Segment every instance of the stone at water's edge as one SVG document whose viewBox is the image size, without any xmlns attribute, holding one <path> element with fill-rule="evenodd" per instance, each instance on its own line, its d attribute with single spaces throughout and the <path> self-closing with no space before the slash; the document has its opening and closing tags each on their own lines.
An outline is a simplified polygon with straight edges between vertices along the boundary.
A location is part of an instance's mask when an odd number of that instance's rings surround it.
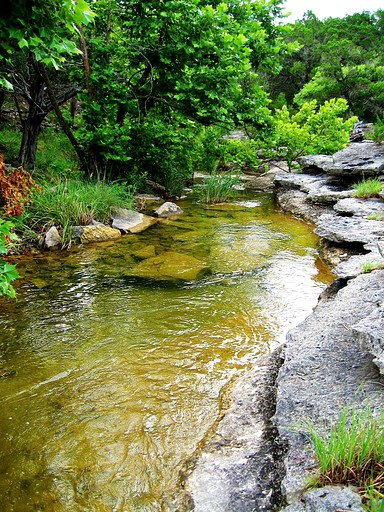
<svg viewBox="0 0 384 512">
<path fill-rule="evenodd" d="M 143 214 L 135 211 L 122 208 L 116 208 L 112 213 L 112 227 L 121 231 L 125 233 L 138 233 L 143 231 L 151 226 L 157 222 L 157 219 Z"/>
<path fill-rule="evenodd" d="M 48 231 L 45 236 L 44 240 L 44 244 L 47 249 L 56 249 L 61 247 L 62 241 L 61 237 L 56 227 L 52 226 Z"/>
<path fill-rule="evenodd" d="M 188 461 L 187 466 L 193 466 L 193 470 L 187 470 L 183 494 L 168 500 L 168 510 L 203 512 L 243 512 L 276 510 L 276 505 L 279 501 L 281 480 L 283 473 L 282 457 L 275 439 L 276 433 L 270 421 L 273 410 L 275 398 L 274 382 L 280 363 L 280 349 L 269 356 L 262 357 L 249 373 L 237 380 L 231 392 L 231 405 L 218 424 L 213 437 L 208 440 L 197 460 Z"/>
<path fill-rule="evenodd" d="M 311 490 L 303 494 L 302 502 L 293 504 L 285 508 L 283 512 L 333 512 L 337 511 L 342 512 L 365 512 L 360 497 L 350 489 L 346 487 L 331 487 L 327 487 Z"/>
<path fill-rule="evenodd" d="M 378 199 L 361 199 L 354 197 L 347 198 L 341 199 L 335 204 L 333 208 L 338 214 L 345 215 L 352 215 L 358 217 L 365 217 L 363 218 L 373 217 L 377 215 L 384 215 L 384 204 L 382 200 Z"/>
<path fill-rule="evenodd" d="M 176 252 L 168 251 L 154 257 L 147 258 L 131 269 L 124 273 L 126 275 L 140 277 L 145 279 L 166 280 L 173 280 L 177 279 L 186 280 L 196 280 L 203 272 L 207 270 L 207 264 L 191 256 Z"/>
<path fill-rule="evenodd" d="M 80 240 L 80 242 L 84 244 L 102 242 L 119 239 L 121 237 L 121 233 L 119 230 L 100 224 L 96 225 L 80 226 L 73 226 L 71 236 L 75 240 Z"/>
<path fill-rule="evenodd" d="M 183 211 L 179 206 L 174 203 L 170 202 L 165 202 L 157 209 L 154 212 L 157 217 L 166 217 L 183 213 Z"/>
</svg>

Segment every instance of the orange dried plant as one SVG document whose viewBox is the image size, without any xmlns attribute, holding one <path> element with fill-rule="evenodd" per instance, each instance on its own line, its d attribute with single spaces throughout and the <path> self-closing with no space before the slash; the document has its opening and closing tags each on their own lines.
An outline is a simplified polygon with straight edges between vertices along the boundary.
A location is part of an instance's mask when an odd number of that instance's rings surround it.
<svg viewBox="0 0 384 512">
<path fill-rule="evenodd" d="M 26 171 L 21 167 L 14 169 L 7 173 L 6 167 L 3 161 L 3 155 L 0 154 L 0 205 L 4 216 L 13 217 L 18 217 L 23 213 L 25 204 L 30 198 L 32 188 L 37 187 L 29 172 Z"/>
</svg>

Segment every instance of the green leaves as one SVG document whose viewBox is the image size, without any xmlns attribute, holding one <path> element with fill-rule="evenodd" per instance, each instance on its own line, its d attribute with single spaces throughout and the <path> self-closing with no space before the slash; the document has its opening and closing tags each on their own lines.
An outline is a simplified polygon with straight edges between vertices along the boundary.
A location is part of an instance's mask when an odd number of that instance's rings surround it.
<svg viewBox="0 0 384 512">
<path fill-rule="evenodd" d="M 294 160 L 303 154 L 332 154 L 344 148 L 349 143 L 349 134 L 357 118 L 352 117 L 344 121 L 343 116 L 349 108 L 345 99 L 340 98 L 327 101 L 318 108 L 316 100 L 305 102 L 297 113 L 291 114 L 285 105 L 275 112 L 275 143 L 276 150 L 280 157 L 286 160 L 291 170 Z"/>
<path fill-rule="evenodd" d="M 15 298 L 15 292 L 11 282 L 19 277 L 14 265 L 11 265 L 4 261 L 0 260 L 0 295 L 6 295 L 11 298 Z M 8 221 L 3 221 L 0 217 L 0 254 L 7 254 L 7 240 L 13 240 L 17 237 L 11 233 L 11 229 L 13 228 L 13 224 Z"/>
</svg>

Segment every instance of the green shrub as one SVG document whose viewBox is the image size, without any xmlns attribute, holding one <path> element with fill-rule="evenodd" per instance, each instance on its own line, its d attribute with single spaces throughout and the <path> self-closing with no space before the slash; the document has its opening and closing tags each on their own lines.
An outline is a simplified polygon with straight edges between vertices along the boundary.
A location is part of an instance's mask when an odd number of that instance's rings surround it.
<svg viewBox="0 0 384 512">
<path fill-rule="evenodd" d="M 361 181 L 353 185 L 354 193 L 355 197 L 367 199 L 367 198 L 378 197 L 383 187 L 383 183 L 378 179 L 374 178 L 370 178 L 366 180 L 363 178 Z"/>
<path fill-rule="evenodd" d="M 299 156 L 311 154 L 326 154 L 331 155 L 347 146 L 349 142 L 349 134 L 357 118 L 353 117 L 344 121 L 343 116 L 349 108 L 345 99 L 340 98 L 328 101 L 318 107 L 316 100 L 309 102 L 303 103 L 299 111 L 293 114 L 284 106 L 275 112 L 275 132 L 273 145 L 277 156 L 287 162 L 289 169 L 293 168 L 293 163 Z"/>
<path fill-rule="evenodd" d="M 50 225 L 55 225 L 62 230 L 63 245 L 67 245 L 70 241 L 70 227 L 76 225 L 87 225 L 94 219 L 104 223 L 109 221 L 112 207 L 132 208 L 133 202 L 133 191 L 121 182 L 106 183 L 101 181 L 91 182 L 84 182 L 64 181 L 54 185 L 46 182 L 32 193 L 31 202 L 26 209 L 24 221 L 28 226 L 34 229 L 45 228 Z"/>
<path fill-rule="evenodd" d="M 208 204 L 214 204 L 227 201 L 231 197 L 234 195 L 236 186 L 240 180 L 239 175 L 234 176 L 227 173 L 222 173 L 222 174 L 214 172 L 210 177 L 205 179 L 203 184 L 195 187 L 202 201 Z"/>
<path fill-rule="evenodd" d="M 314 448 L 319 464 L 319 471 L 310 485 L 316 486 L 330 485 L 352 485 L 358 489 L 366 501 L 372 501 L 376 507 L 384 492 L 384 415 L 381 410 L 378 416 L 374 417 L 370 408 L 367 407 L 360 411 L 344 409 L 337 421 L 326 434 L 320 434 L 313 426 L 309 425 L 308 430 L 309 436 Z M 370 507 L 369 510 L 382 510 L 382 508 L 376 509 Z"/>
</svg>

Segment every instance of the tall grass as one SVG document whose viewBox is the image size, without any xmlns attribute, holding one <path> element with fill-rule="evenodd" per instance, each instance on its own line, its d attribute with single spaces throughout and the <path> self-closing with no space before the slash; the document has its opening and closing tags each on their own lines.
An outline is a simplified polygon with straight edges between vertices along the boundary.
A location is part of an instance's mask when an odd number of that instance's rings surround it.
<svg viewBox="0 0 384 512">
<path fill-rule="evenodd" d="M 26 209 L 24 221 L 30 228 L 45 228 L 51 225 L 55 225 L 62 230 L 63 245 L 67 245 L 70 241 L 70 227 L 76 225 L 86 225 L 95 220 L 106 223 L 110 220 L 111 208 L 116 207 L 133 208 L 133 191 L 124 184 L 115 182 L 107 183 L 101 181 L 91 182 L 68 181 L 53 184 L 47 182 L 42 184 L 33 192 L 30 203 Z"/>
<path fill-rule="evenodd" d="M 313 445 L 319 464 L 319 471 L 313 483 L 315 486 L 330 485 L 354 485 L 363 497 L 368 502 L 369 510 L 376 510 L 380 512 L 384 512 L 384 506 L 382 500 L 384 493 L 384 415 L 382 410 L 378 416 L 374 417 L 370 408 L 367 407 L 360 411 L 345 409 L 330 430 L 327 435 L 320 434 L 312 425 L 308 426 L 309 437 Z"/>
<path fill-rule="evenodd" d="M 238 175 L 234 176 L 230 174 L 221 174 L 215 172 L 209 177 L 205 179 L 203 184 L 195 187 L 201 200 L 207 204 L 214 204 L 226 201 L 235 194 L 235 186 L 239 184 L 240 179 Z"/>
<path fill-rule="evenodd" d="M 373 197 L 378 197 L 384 185 L 379 179 L 375 178 L 370 178 L 366 180 L 364 178 L 358 183 L 353 186 L 354 192 L 353 196 L 360 198 L 365 198 L 365 199 Z"/>
</svg>

